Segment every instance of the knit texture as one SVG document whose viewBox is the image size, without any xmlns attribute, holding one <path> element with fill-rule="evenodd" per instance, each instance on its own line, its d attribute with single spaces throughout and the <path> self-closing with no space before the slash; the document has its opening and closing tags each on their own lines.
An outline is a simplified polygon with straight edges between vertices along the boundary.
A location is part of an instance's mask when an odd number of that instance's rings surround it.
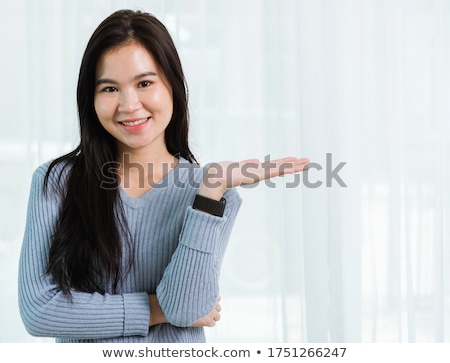
<svg viewBox="0 0 450 363">
<path fill-rule="evenodd" d="M 178 165 L 150 190 L 138 198 L 131 198 L 120 188 L 120 193 L 134 249 L 134 263 L 122 286 L 119 294 L 108 293 L 104 294 L 72 291 L 72 301 L 68 299 L 52 281 L 51 276 L 45 273 L 51 241 L 61 203 L 59 195 L 55 189 L 59 172 L 58 167 L 52 170 L 49 182 L 50 187 L 48 195 L 44 195 L 43 182 L 49 163 L 40 166 L 33 174 L 24 237 L 19 266 L 19 306 L 22 319 L 28 332 L 35 336 L 55 337 L 57 342 L 205 342 L 204 328 L 191 328 L 190 325 L 211 311 L 215 306 L 219 292 L 219 271 L 233 224 L 241 203 L 238 193 L 233 189 L 225 191 L 226 207 L 224 217 L 216 217 L 191 208 L 204 172 L 202 168 L 181 158 Z M 148 294 L 158 295 L 159 302 L 169 322 L 148 328 L 150 313 Z"/>
</svg>

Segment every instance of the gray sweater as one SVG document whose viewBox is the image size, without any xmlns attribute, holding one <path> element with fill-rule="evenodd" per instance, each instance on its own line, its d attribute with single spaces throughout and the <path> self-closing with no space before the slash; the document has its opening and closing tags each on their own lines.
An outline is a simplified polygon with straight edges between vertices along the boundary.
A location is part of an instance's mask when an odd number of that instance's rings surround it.
<svg viewBox="0 0 450 363">
<path fill-rule="evenodd" d="M 35 336 L 56 337 L 58 342 L 205 342 L 204 328 L 192 328 L 188 326 L 214 309 L 219 292 L 218 284 L 220 267 L 235 218 L 241 203 L 238 193 L 233 189 L 227 190 L 224 196 L 227 202 L 224 217 L 217 217 L 195 210 L 191 207 L 203 174 L 203 169 L 181 158 L 177 166 L 154 187 L 138 198 L 131 198 L 120 188 L 120 194 L 123 204 L 134 247 L 134 263 L 118 294 L 107 293 L 103 294 L 72 291 L 72 301 L 68 300 L 45 272 L 51 240 L 61 202 L 55 189 L 59 167 L 53 169 L 49 179 L 50 193 L 45 197 L 43 190 L 43 182 L 49 163 L 42 165 L 34 172 L 30 192 L 26 226 L 19 267 L 19 306 L 22 319 L 28 332 Z M 156 293 L 160 304 L 170 324 L 161 324 L 149 328 L 150 309 L 148 299 L 148 293 Z"/>
</svg>

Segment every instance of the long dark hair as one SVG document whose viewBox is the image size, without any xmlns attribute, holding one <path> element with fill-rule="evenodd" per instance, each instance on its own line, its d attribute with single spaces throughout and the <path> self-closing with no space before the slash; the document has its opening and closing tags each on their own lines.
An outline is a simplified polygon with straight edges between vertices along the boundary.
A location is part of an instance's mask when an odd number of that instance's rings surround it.
<svg viewBox="0 0 450 363">
<path fill-rule="evenodd" d="M 173 98 L 173 112 L 172 117 L 165 131 L 165 140 L 168 151 L 175 156 L 181 156 L 193 163 L 197 163 L 188 146 L 188 92 L 180 60 L 172 39 L 164 25 L 152 15 L 141 11 L 121 10 L 114 13 L 104 20 L 93 33 L 87 45 L 80 67 L 77 91 L 77 98 L 80 127 L 80 143 L 73 151 L 56 159 L 50 164 L 45 178 L 44 189 L 48 192 L 49 180 L 53 167 L 60 165 L 58 173 L 62 203 L 49 253 L 47 271 L 64 294 L 70 295 L 70 289 L 82 291 L 104 293 L 108 291 L 117 292 L 124 277 L 131 266 L 133 255 L 131 239 L 118 192 L 118 183 L 115 171 L 103 166 L 117 160 L 116 140 L 101 126 L 94 108 L 95 74 L 98 60 L 106 51 L 134 41 L 144 46 L 153 57 L 171 86 Z M 130 258 L 123 262 L 125 252 L 121 246 L 127 247 Z M 108 188 L 101 188 L 102 183 L 108 179 Z M 67 177 L 63 177 L 65 167 L 69 167 Z M 111 180 L 115 180 L 115 187 L 111 187 Z"/>
</svg>

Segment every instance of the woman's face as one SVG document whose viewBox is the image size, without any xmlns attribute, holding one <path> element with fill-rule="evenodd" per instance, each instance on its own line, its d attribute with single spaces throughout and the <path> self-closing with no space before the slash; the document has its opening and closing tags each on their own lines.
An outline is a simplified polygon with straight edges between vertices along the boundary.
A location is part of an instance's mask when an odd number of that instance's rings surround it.
<svg viewBox="0 0 450 363">
<path fill-rule="evenodd" d="M 100 57 L 96 69 L 96 86 L 94 100 L 94 107 L 101 124 L 105 129 L 109 133 L 116 139 L 119 152 L 131 152 L 139 150 L 155 152 L 167 152 L 164 136 L 164 132 L 171 119 L 173 111 L 173 101 L 171 88 L 151 54 L 140 44 L 133 42 L 106 52 Z"/>
</svg>

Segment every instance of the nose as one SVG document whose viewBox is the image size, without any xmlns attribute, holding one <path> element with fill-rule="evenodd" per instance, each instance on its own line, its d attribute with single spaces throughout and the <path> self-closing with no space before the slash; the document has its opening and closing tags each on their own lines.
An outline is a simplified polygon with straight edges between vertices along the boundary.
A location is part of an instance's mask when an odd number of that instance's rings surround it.
<svg viewBox="0 0 450 363">
<path fill-rule="evenodd" d="M 132 89 L 128 89 L 130 90 L 123 90 L 120 94 L 120 98 L 119 102 L 118 111 L 122 113 L 131 113 L 139 109 L 142 105 L 139 99 L 138 95 L 136 91 Z"/>
</svg>

